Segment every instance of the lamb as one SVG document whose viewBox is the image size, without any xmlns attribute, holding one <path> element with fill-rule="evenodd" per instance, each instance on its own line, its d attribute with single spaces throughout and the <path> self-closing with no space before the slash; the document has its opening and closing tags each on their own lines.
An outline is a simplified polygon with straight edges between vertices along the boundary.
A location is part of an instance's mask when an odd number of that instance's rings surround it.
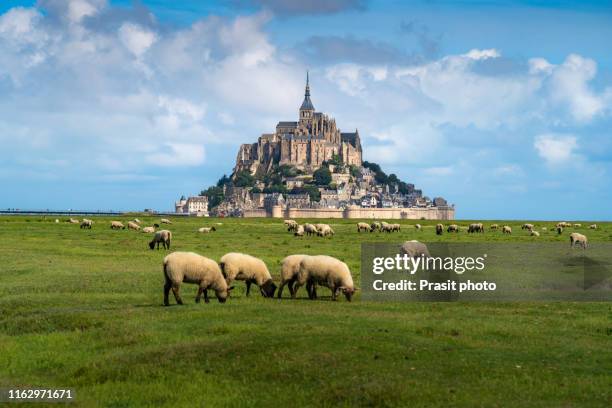
<svg viewBox="0 0 612 408">
<path fill-rule="evenodd" d="M 412 258 L 416 258 L 422 256 L 426 257 L 430 257 L 430 254 L 426 245 L 416 240 L 410 240 L 412 241 L 407 241 L 403 243 L 400 249 L 400 254 L 404 255 L 405 254 Z"/>
<path fill-rule="evenodd" d="M 591 224 L 589 227 L 589 229 L 595 229 L 593 230 L 597 229 L 597 224 Z"/>
<path fill-rule="evenodd" d="M 540 235 L 541 234 L 537 231 L 533 230 L 531 230 L 530 235 L 531 236 L 539 237 Z"/>
<path fill-rule="evenodd" d="M 452 224 L 448 226 L 447 231 L 448 233 L 453 232 L 459 233 L 459 229 L 458 225 L 454 224 Z"/>
<path fill-rule="evenodd" d="M 363 230 L 364 232 L 369 231 L 370 231 L 370 227 L 371 228 L 369 224 L 363 222 L 359 222 L 357 225 L 357 232 L 359 233 Z"/>
<path fill-rule="evenodd" d="M 502 227 L 502 233 L 505 234 L 512 234 L 512 228 L 509 226 L 506 225 Z"/>
<path fill-rule="evenodd" d="M 172 224 L 172 222 L 168 219 L 162 218 L 160 221 L 160 223 L 167 224 Z"/>
<path fill-rule="evenodd" d="M 132 221 L 129 221 L 128 224 L 128 229 L 138 231 L 140 230 L 140 226 L 136 223 Z"/>
<path fill-rule="evenodd" d="M 216 229 L 213 225 L 212 227 L 202 227 L 198 229 L 198 232 L 201 233 L 208 233 L 216 231 Z"/>
<path fill-rule="evenodd" d="M 421 230 L 422 228 L 423 227 L 419 224 L 415 224 L 415 229 L 417 230 Z"/>
<path fill-rule="evenodd" d="M 573 232 L 575 233 L 570 233 L 570 247 L 576 247 L 574 246 L 579 245 L 584 249 L 588 248 L 587 247 L 587 243 L 588 241 L 586 236 L 582 234 Z"/>
<path fill-rule="evenodd" d="M 90 229 L 92 228 L 93 221 L 88 219 L 83 219 L 83 220 L 80 225 L 80 228 L 83 229 L 85 228 Z"/>
<path fill-rule="evenodd" d="M 118 221 L 111 221 L 111 225 L 110 228 L 113 229 L 125 229 L 125 228 L 124 224 Z"/>
<path fill-rule="evenodd" d="M 203 292 L 205 303 L 209 303 L 208 293 L 208 289 L 214 290 L 217 298 L 220 303 L 225 303 L 233 287 L 229 289 L 219 266 L 215 261 L 192 252 L 173 252 L 165 257 L 163 263 L 163 268 L 165 280 L 164 289 L 164 305 L 169 306 L 169 293 L 171 288 L 178 305 L 182 305 L 183 303 L 179 293 L 181 282 L 198 284 L 198 291 L 195 300 L 197 304 L 200 300 Z"/>
<path fill-rule="evenodd" d="M 170 249 L 171 239 L 172 239 L 172 235 L 171 231 L 167 230 L 161 230 L 156 232 L 152 240 L 149 244 L 149 246 L 152 251 L 157 243 L 157 248 L 159 251 L 159 244 L 162 243 L 164 249 Z"/>
<path fill-rule="evenodd" d="M 281 280 L 277 295 L 279 299 L 282 297 L 282 292 L 285 285 L 287 285 L 291 294 L 291 298 L 295 298 L 296 290 L 295 292 L 294 285 L 296 281 L 297 281 L 300 267 L 300 263 L 303 258 L 308 255 L 297 255 L 291 255 L 284 258 L 281 262 Z"/>
<path fill-rule="evenodd" d="M 318 230 L 318 236 L 324 237 L 328 236 L 332 236 L 336 233 L 334 231 L 329 225 L 325 224 L 321 224 L 321 226 Z"/>
<path fill-rule="evenodd" d="M 143 233 L 153 233 L 155 232 L 155 228 L 151 226 L 147 226 L 149 227 L 144 227 L 142 230 Z"/>
<path fill-rule="evenodd" d="M 294 286 L 294 295 L 300 287 L 306 284 L 310 299 L 316 299 L 316 285 L 319 284 L 328 287 L 332 292 L 332 301 L 337 300 L 337 295 L 342 292 L 350 303 L 353 294 L 357 290 L 354 285 L 350 270 L 345 263 L 335 258 L 324 255 L 306 256 L 301 260 L 297 280 Z"/>
<path fill-rule="evenodd" d="M 262 260 L 246 254 L 238 253 L 228 253 L 223 256 L 220 261 L 220 266 L 227 283 L 230 284 L 235 280 L 242 280 L 246 282 L 246 296 L 249 296 L 251 284 L 255 283 L 259 288 L 263 297 L 273 297 L 277 286 L 273 283 L 271 275 L 266 265 Z"/>
<path fill-rule="evenodd" d="M 304 236 L 304 226 L 300 225 L 298 225 L 297 229 L 294 234 L 294 236 Z"/>
<path fill-rule="evenodd" d="M 317 228 L 312 224 L 306 224 L 304 225 L 304 229 L 305 231 L 307 236 L 314 235 L 312 234 L 317 234 Z"/>
<path fill-rule="evenodd" d="M 436 235 L 442 235 L 443 233 L 443 224 L 440 224 L 440 223 L 436 225 Z"/>
</svg>

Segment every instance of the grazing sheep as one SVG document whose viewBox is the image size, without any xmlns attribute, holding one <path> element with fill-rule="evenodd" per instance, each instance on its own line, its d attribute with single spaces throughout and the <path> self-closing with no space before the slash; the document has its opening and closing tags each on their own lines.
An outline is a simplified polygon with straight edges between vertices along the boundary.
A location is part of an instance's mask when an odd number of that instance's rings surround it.
<svg viewBox="0 0 612 408">
<path fill-rule="evenodd" d="M 300 225 L 298 225 L 297 229 L 294 234 L 294 236 L 304 236 L 304 226 Z"/>
<path fill-rule="evenodd" d="M 573 227 L 576 228 L 581 228 L 582 226 L 582 224 L 578 223 L 573 224 Z"/>
<path fill-rule="evenodd" d="M 589 229 L 595 229 L 593 230 L 597 229 L 597 224 L 591 224 L 589 227 Z"/>
<path fill-rule="evenodd" d="M 526 229 L 530 231 L 534 228 L 534 225 L 529 223 L 526 223 L 521 226 L 521 229 L 525 230 Z"/>
<path fill-rule="evenodd" d="M 198 304 L 200 300 L 203 292 L 205 303 L 209 303 L 208 293 L 208 289 L 214 290 L 217 298 L 220 303 L 225 303 L 232 288 L 228 288 L 227 284 L 218 265 L 215 261 L 192 252 L 174 252 L 165 257 L 163 263 L 163 267 L 165 280 L 164 289 L 164 305 L 169 306 L 169 293 L 171 288 L 178 305 L 182 305 L 183 303 L 179 293 L 181 282 L 196 284 L 199 286 L 195 301 Z"/>
<path fill-rule="evenodd" d="M 282 292 L 285 285 L 287 285 L 291 294 L 291 298 L 295 298 L 295 293 L 294 285 L 298 278 L 300 267 L 300 263 L 303 258 L 308 255 L 291 255 L 284 258 L 281 262 L 281 281 L 278 290 L 277 297 L 280 299 L 282 296 Z"/>
<path fill-rule="evenodd" d="M 403 255 L 405 254 L 412 258 L 416 258 L 422 256 L 426 257 L 430 257 L 430 254 L 426 245 L 416 240 L 410 240 L 412 241 L 407 241 L 403 243 L 400 249 L 400 254 Z"/>
<path fill-rule="evenodd" d="M 415 224 L 415 229 L 417 230 L 421 230 L 422 228 L 423 227 L 419 224 Z"/>
<path fill-rule="evenodd" d="M 490 227 L 491 230 L 497 230 L 499 227 L 499 225 L 497 224 L 492 224 Z"/>
<path fill-rule="evenodd" d="M 558 225 L 557 224 L 556 230 L 559 236 L 560 235 L 561 235 L 563 231 L 564 228 L 562 226 Z"/>
<path fill-rule="evenodd" d="M 372 222 L 370 225 L 370 232 L 373 232 L 377 230 L 380 231 L 382 226 L 380 222 Z"/>
<path fill-rule="evenodd" d="M 506 225 L 502 227 L 502 233 L 505 234 L 512 234 L 512 228 L 509 226 Z"/>
<path fill-rule="evenodd" d="M 444 228 L 443 224 L 437 224 L 436 227 L 436 235 L 441 235 L 443 234 L 443 230 Z"/>
<path fill-rule="evenodd" d="M 138 224 L 141 224 L 141 221 L 137 218 L 136 218 L 132 221 Z"/>
<path fill-rule="evenodd" d="M 259 288 L 263 297 L 273 297 L 276 287 L 272 280 L 270 273 L 265 263 L 260 259 L 246 254 L 238 253 L 228 253 L 223 256 L 219 263 L 224 276 L 228 284 L 232 283 L 235 280 L 242 280 L 246 282 L 246 296 L 249 296 L 251 284 L 255 283 Z"/>
<path fill-rule="evenodd" d="M 470 224 L 468 228 L 468 233 L 484 233 L 484 227 L 482 223 L 472 223 L 474 224 Z"/>
<path fill-rule="evenodd" d="M 128 225 L 128 229 L 138 231 L 140 230 L 140 226 L 136 223 L 132 221 L 129 221 L 127 227 Z"/>
<path fill-rule="evenodd" d="M 146 227 L 145 226 L 142 230 L 143 233 L 153 233 L 155 232 L 155 228 L 150 226 Z"/>
<path fill-rule="evenodd" d="M 216 229 L 213 225 L 213 227 L 202 227 L 198 229 L 198 232 L 203 233 L 208 233 L 216 231 Z"/>
<path fill-rule="evenodd" d="M 566 228 L 571 227 L 571 224 L 568 222 L 560 222 L 558 223 L 557 223 L 556 227 Z"/>
<path fill-rule="evenodd" d="M 124 224 L 118 221 L 111 221 L 111 225 L 110 228 L 113 229 L 125 229 L 125 228 Z"/>
<path fill-rule="evenodd" d="M 309 236 L 315 234 L 318 232 L 316 226 L 312 224 L 306 224 L 303 226 L 307 236 Z"/>
<path fill-rule="evenodd" d="M 66 222 L 73 224 L 80 224 L 80 221 L 76 219 L 72 218 L 71 218 Z"/>
<path fill-rule="evenodd" d="M 158 223 L 154 223 L 153 226 L 156 228 L 160 228 L 160 225 Z"/>
<path fill-rule="evenodd" d="M 345 263 L 335 258 L 324 255 L 306 256 L 301 260 L 297 280 L 294 286 L 294 295 L 300 287 L 307 283 L 307 289 L 310 299 L 316 299 L 316 285 L 320 285 L 328 287 L 332 292 L 332 300 L 337 300 L 337 296 L 340 292 L 344 293 L 347 301 L 351 301 L 352 296 L 356 290 L 349 268 Z"/>
<path fill-rule="evenodd" d="M 160 223 L 167 224 L 172 224 L 172 222 L 168 219 L 162 218 L 160 221 Z"/>
<path fill-rule="evenodd" d="M 292 220 L 284 220 L 284 224 L 288 227 L 286 231 L 291 232 L 297 230 L 298 224 L 296 221 Z"/>
<path fill-rule="evenodd" d="M 83 220 L 80 224 L 80 228 L 83 229 L 85 228 L 90 229 L 92 228 L 93 221 L 88 219 L 83 219 Z"/>
<path fill-rule="evenodd" d="M 530 236 L 532 236 L 539 237 L 540 235 L 541 234 L 537 231 L 533 230 L 530 231 Z"/>
<path fill-rule="evenodd" d="M 359 222 L 357 225 L 357 231 L 359 234 L 362 230 L 365 232 L 370 231 L 370 227 L 371 228 L 369 224 L 363 222 Z"/>
<path fill-rule="evenodd" d="M 582 234 L 573 232 L 575 233 L 570 233 L 570 247 L 576 247 L 574 246 L 579 245 L 584 249 L 588 248 L 587 247 L 587 241 L 588 241 L 586 236 Z"/>
<path fill-rule="evenodd" d="M 318 229 L 318 236 L 323 237 L 329 236 L 333 236 L 335 233 L 334 231 L 329 225 L 325 224 L 316 224 L 321 226 Z"/>
<path fill-rule="evenodd" d="M 172 235 L 171 231 L 167 230 L 161 230 L 156 232 L 152 240 L 149 244 L 149 246 L 152 251 L 157 243 L 157 248 L 159 251 L 159 244 L 162 243 L 164 249 L 170 249 L 171 239 L 172 241 Z"/>
<path fill-rule="evenodd" d="M 454 224 L 452 224 L 448 226 L 447 231 L 448 233 L 453 232 L 459 233 L 459 229 L 458 225 Z"/>
<path fill-rule="evenodd" d="M 401 225 L 397 223 L 393 223 L 395 224 L 391 224 L 391 231 L 394 232 L 400 232 L 401 230 Z"/>
</svg>

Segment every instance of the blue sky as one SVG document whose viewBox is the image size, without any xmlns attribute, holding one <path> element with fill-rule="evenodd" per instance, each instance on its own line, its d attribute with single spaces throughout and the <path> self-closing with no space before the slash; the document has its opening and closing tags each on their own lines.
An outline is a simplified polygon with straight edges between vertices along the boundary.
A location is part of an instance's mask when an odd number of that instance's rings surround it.
<svg viewBox="0 0 612 408">
<path fill-rule="evenodd" d="M 167 211 L 181 194 L 194 194 L 231 171 L 239 145 L 273 130 L 277 120 L 294 120 L 301 102 L 306 68 L 311 72 L 312 101 L 317 109 L 333 115 L 342 130 L 360 129 L 365 158 L 415 184 L 430 196 L 443 196 L 456 205 L 459 218 L 576 219 L 611 220 L 612 124 L 612 3 L 608 2 L 425 1 L 421 2 L 349 0 L 330 1 L 238 0 L 229 2 L 64 0 L 8 1 L 0 3 L 0 180 L 3 185 L 0 208 L 120 210 L 151 208 Z"/>
</svg>

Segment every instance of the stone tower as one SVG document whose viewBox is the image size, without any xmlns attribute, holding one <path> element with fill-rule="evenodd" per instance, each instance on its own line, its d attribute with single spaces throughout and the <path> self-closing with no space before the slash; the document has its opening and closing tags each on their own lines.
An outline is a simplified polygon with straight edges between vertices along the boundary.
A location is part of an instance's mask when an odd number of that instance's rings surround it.
<svg viewBox="0 0 612 408">
<path fill-rule="evenodd" d="M 307 76 L 305 90 L 305 96 L 300 108 L 299 115 L 300 124 L 304 125 L 309 129 L 310 129 L 314 117 L 315 109 L 310 98 L 309 74 L 307 70 Z"/>
</svg>

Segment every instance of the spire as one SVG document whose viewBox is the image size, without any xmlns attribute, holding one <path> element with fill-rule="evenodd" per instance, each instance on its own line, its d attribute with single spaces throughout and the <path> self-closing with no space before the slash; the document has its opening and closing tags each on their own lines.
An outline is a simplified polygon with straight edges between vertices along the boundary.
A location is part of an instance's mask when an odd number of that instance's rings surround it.
<svg viewBox="0 0 612 408">
<path fill-rule="evenodd" d="M 310 99 L 309 75 L 309 74 L 308 70 L 307 72 L 307 78 L 306 83 L 304 100 L 300 108 L 300 110 L 310 110 L 314 111 L 314 107 Z"/>
</svg>

